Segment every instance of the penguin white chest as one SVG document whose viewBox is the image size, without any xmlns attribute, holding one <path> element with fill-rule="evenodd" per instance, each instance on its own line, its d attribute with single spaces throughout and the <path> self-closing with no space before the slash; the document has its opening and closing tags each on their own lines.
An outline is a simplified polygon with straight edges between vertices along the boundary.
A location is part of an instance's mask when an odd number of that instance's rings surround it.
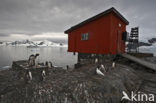
<svg viewBox="0 0 156 103">
<path fill-rule="evenodd" d="M 42 72 L 42 76 L 45 76 L 46 74 L 44 69 Z"/>
<path fill-rule="evenodd" d="M 112 68 L 115 68 L 115 62 L 112 63 Z"/>
<path fill-rule="evenodd" d="M 97 67 L 96 72 L 99 76 L 100 75 L 104 76 L 104 75 Z"/>
<path fill-rule="evenodd" d="M 98 63 L 98 59 L 96 57 L 95 62 L 96 63 Z"/>
<path fill-rule="evenodd" d="M 30 71 L 28 72 L 30 79 L 31 81 L 32 79 L 32 73 Z"/>
</svg>

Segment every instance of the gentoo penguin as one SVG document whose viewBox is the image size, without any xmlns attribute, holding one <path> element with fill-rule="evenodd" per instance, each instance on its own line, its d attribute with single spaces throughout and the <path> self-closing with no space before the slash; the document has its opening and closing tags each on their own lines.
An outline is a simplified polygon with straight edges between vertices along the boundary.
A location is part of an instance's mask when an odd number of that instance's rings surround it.
<svg viewBox="0 0 156 103">
<path fill-rule="evenodd" d="M 35 66 L 37 64 L 35 60 L 36 60 L 36 58 L 40 55 L 38 53 L 34 55 L 33 54 L 29 56 L 29 58 L 28 63 L 30 67 Z"/>
<path fill-rule="evenodd" d="M 115 61 L 113 61 L 112 66 L 112 68 L 115 68 Z"/>
<path fill-rule="evenodd" d="M 115 68 L 116 64 L 116 62 L 119 58 L 119 55 L 116 55 L 113 60 L 112 67 L 113 68 Z"/>
<path fill-rule="evenodd" d="M 45 70 L 42 71 L 42 76 L 45 77 L 46 75 Z"/>
<path fill-rule="evenodd" d="M 100 71 L 99 66 L 96 68 L 96 72 L 99 76 L 100 75 L 104 76 L 104 74 Z"/>
<path fill-rule="evenodd" d="M 30 80 L 32 80 L 32 73 L 30 71 L 28 72 Z"/>
<path fill-rule="evenodd" d="M 69 69 L 69 65 L 67 65 L 66 67 L 67 71 Z"/>
<path fill-rule="evenodd" d="M 41 74 L 41 79 L 42 81 L 45 80 L 46 73 L 44 69 Z"/>
<path fill-rule="evenodd" d="M 100 67 L 105 73 L 106 71 L 106 69 L 104 65 L 102 63 Z"/>
<path fill-rule="evenodd" d="M 95 63 L 98 63 L 98 58 L 95 58 Z"/>
<path fill-rule="evenodd" d="M 28 70 L 27 70 L 25 75 L 25 79 L 26 83 L 29 83 L 32 79 L 32 73 Z"/>
<path fill-rule="evenodd" d="M 39 55 L 38 52 L 35 56 L 35 64 L 36 68 L 38 65 L 38 61 L 36 60 Z"/>
<path fill-rule="evenodd" d="M 49 61 L 48 66 L 50 69 L 51 67 L 52 69 L 53 65 L 51 61 Z"/>
<path fill-rule="evenodd" d="M 29 66 L 34 66 L 35 62 L 34 59 L 35 61 L 35 56 L 33 54 L 29 56 L 29 58 L 28 62 Z"/>
<path fill-rule="evenodd" d="M 49 67 L 48 66 L 48 61 L 46 61 L 45 64 L 45 66 Z"/>
</svg>

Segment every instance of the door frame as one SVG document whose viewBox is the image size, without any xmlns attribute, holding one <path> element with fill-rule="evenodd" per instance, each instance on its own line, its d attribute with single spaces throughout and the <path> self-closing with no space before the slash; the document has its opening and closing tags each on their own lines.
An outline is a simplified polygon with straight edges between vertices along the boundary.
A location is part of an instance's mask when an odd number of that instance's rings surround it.
<svg viewBox="0 0 156 103">
<path fill-rule="evenodd" d="M 120 41 L 121 41 L 120 36 L 120 30 L 117 30 L 117 41 L 116 46 L 117 44 L 117 50 L 116 48 L 118 54 L 119 53 L 121 52 L 121 48 Z"/>
</svg>

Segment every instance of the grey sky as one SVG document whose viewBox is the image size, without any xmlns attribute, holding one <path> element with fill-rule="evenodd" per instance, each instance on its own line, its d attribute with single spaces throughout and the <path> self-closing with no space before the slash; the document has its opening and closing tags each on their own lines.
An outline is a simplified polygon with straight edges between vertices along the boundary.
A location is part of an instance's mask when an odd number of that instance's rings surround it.
<svg viewBox="0 0 156 103">
<path fill-rule="evenodd" d="M 127 27 L 127 31 L 130 31 L 131 26 L 132 27 L 139 26 L 140 28 L 140 37 L 141 39 L 145 39 L 153 37 L 156 37 L 156 28 L 155 30 L 156 24 L 156 11 L 155 13 L 156 7 L 156 0 L 0 0 L 0 40 L 5 40 L 28 39 L 48 39 L 52 38 L 54 39 L 63 38 L 67 38 L 67 35 L 63 34 L 64 30 L 65 30 L 76 24 L 105 10 L 110 8 L 111 7 L 115 7 L 130 23 L 129 27 L 128 25 Z"/>
</svg>

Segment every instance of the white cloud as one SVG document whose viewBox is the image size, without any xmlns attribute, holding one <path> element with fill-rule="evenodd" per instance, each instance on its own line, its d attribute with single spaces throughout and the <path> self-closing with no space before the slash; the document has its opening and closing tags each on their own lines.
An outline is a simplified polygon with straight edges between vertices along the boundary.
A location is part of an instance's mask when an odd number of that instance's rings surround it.
<svg viewBox="0 0 156 103">
<path fill-rule="evenodd" d="M 149 0 L 151 1 L 145 0 L 91 0 L 0 0 L 0 37 L 1 40 L 6 40 L 10 39 L 11 40 L 20 38 L 24 39 L 25 38 L 35 39 L 36 38 L 66 38 L 64 33 L 63 35 L 63 32 L 67 29 L 68 29 L 72 26 L 85 20 L 86 19 L 91 17 L 111 7 L 115 7 L 130 23 L 127 30 L 130 32 L 130 28 L 137 26 L 141 27 L 140 28 L 140 37 L 143 38 L 152 37 L 155 35 L 156 31 L 155 27 L 156 25 L 156 17 L 155 19 L 156 14 L 155 12 L 156 8 L 155 3 L 156 5 L 156 0 Z M 13 36 L 9 36 L 11 34 L 18 34 L 22 36 L 15 35 Z M 7 36 L 3 36 L 5 33 Z"/>
<path fill-rule="evenodd" d="M 43 38 L 43 39 L 54 38 L 58 39 L 61 38 L 65 38 L 66 39 L 67 38 L 67 34 L 61 33 L 56 33 L 49 32 L 45 33 L 38 34 L 31 36 L 32 39 Z"/>
</svg>

